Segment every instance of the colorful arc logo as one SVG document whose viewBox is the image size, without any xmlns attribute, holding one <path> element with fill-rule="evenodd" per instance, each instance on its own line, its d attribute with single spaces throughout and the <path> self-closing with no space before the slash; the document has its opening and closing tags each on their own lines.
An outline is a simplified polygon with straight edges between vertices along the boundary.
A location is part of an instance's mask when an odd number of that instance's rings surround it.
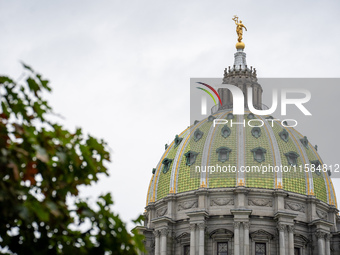
<svg viewBox="0 0 340 255">
<path fill-rule="evenodd" d="M 220 97 L 217 91 L 211 86 L 207 84 L 201 82 L 197 82 L 197 83 L 205 86 L 211 90 L 217 97 L 219 101 L 220 105 L 222 105 L 222 102 Z M 206 93 L 210 95 L 214 102 L 216 106 L 216 104 L 217 104 L 215 99 L 213 95 L 207 90 L 203 88 L 199 87 L 197 87 L 197 88 L 202 90 L 206 92 Z"/>
<path fill-rule="evenodd" d="M 197 83 L 207 87 L 209 89 L 216 95 L 219 101 L 220 105 L 222 105 L 222 102 L 220 97 L 217 91 L 211 86 L 205 83 L 199 82 L 197 82 Z M 208 94 L 213 100 L 215 105 L 217 105 L 217 103 L 213 94 L 208 90 L 204 88 L 198 87 L 197 88 L 201 90 L 202 90 Z M 202 102 L 201 107 L 202 107 L 201 112 L 202 115 L 206 115 L 206 99 L 202 98 Z"/>
</svg>

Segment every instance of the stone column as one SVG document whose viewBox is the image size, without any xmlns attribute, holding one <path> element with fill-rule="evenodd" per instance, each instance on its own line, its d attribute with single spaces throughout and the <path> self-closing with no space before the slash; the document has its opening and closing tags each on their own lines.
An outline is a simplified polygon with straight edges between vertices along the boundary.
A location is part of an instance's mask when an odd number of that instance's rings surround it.
<svg viewBox="0 0 340 255">
<path fill-rule="evenodd" d="M 330 255 L 331 254 L 330 251 L 330 240 L 331 236 L 330 234 L 326 234 L 325 237 L 325 253 L 326 255 Z"/>
<path fill-rule="evenodd" d="M 195 234 L 196 224 L 190 224 L 190 255 L 195 255 L 196 245 L 195 247 L 195 243 L 196 235 Z"/>
<path fill-rule="evenodd" d="M 244 231 L 244 255 L 249 255 L 249 228 L 250 224 L 249 222 L 245 222 L 243 223 Z"/>
<path fill-rule="evenodd" d="M 234 255 L 240 255 L 240 239 L 239 230 L 240 222 L 234 222 Z"/>
<path fill-rule="evenodd" d="M 204 255 L 205 247 L 205 237 L 204 239 L 205 232 L 204 234 L 205 230 L 205 223 L 200 223 L 198 224 L 199 232 L 199 255 Z"/>
<path fill-rule="evenodd" d="M 317 231 L 315 234 L 318 239 L 318 255 L 325 255 L 325 241 L 324 236 L 325 238 L 325 233 L 321 231 Z"/>
<path fill-rule="evenodd" d="M 160 255 L 160 237 L 159 239 L 160 235 L 160 233 L 157 229 L 155 232 L 154 230 L 155 242 L 155 255 Z"/>
<path fill-rule="evenodd" d="M 294 226 L 290 225 L 289 224 L 288 229 L 289 237 L 288 235 L 289 247 L 289 253 L 287 254 L 291 255 L 294 255 Z"/>
<path fill-rule="evenodd" d="M 160 243 L 160 255 L 166 255 L 167 253 L 167 239 L 168 229 L 164 228 L 160 230 L 161 234 Z"/>
<path fill-rule="evenodd" d="M 277 227 L 279 231 L 279 255 L 286 255 L 285 252 L 285 231 L 286 225 L 279 223 L 277 226 Z"/>
</svg>

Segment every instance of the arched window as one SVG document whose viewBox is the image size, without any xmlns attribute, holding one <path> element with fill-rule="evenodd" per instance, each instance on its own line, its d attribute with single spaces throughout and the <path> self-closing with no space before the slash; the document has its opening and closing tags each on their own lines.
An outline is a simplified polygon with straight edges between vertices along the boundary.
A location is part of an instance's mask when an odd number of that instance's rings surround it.
<svg viewBox="0 0 340 255">
<path fill-rule="evenodd" d="M 265 157 L 266 149 L 265 149 L 261 147 L 258 147 L 251 150 L 251 151 L 253 154 L 254 160 L 260 163 L 264 161 L 265 161 Z"/>
<path fill-rule="evenodd" d="M 249 113 L 247 117 L 249 119 L 254 119 L 255 117 L 256 116 L 252 113 Z"/>
<path fill-rule="evenodd" d="M 165 174 L 169 171 L 170 167 L 171 164 L 173 160 L 171 159 L 166 158 L 162 161 L 163 167 L 162 173 L 163 172 Z"/>
<path fill-rule="evenodd" d="M 183 155 L 186 157 L 186 165 L 190 166 L 195 163 L 198 153 L 193 151 L 189 151 Z"/>
<path fill-rule="evenodd" d="M 222 162 L 224 162 L 228 160 L 229 160 L 229 155 L 232 150 L 230 148 L 226 147 L 222 146 L 224 147 L 219 147 L 216 151 L 217 154 L 218 152 L 218 160 Z"/>
<path fill-rule="evenodd" d="M 226 125 L 225 124 L 221 130 L 221 135 L 225 138 L 227 138 L 231 133 L 231 129 Z"/>
<path fill-rule="evenodd" d="M 261 128 L 259 127 L 253 127 L 251 131 L 252 135 L 256 138 L 259 138 L 261 135 Z"/>
<path fill-rule="evenodd" d="M 305 135 L 304 138 L 300 139 L 300 140 L 304 147 L 308 148 L 308 143 L 309 143 L 307 138 Z"/>
<path fill-rule="evenodd" d="M 295 152 L 292 151 L 284 154 L 286 157 L 289 165 L 294 166 L 298 165 L 297 164 L 297 158 L 300 156 Z"/>
<path fill-rule="evenodd" d="M 194 133 L 194 141 L 196 142 L 200 140 L 202 138 L 204 133 L 200 130 L 198 129 L 196 129 Z"/>
<path fill-rule="evenodd" d="M 174 146 L 175 148 L 180 144 L 183 139 L 184 138 L 182 138 L 177 135 L 176 136 L 174 140 Z"/>
<path fill-rule="evenodd" d="M 279 134 L 280 137 L 283 141 L 288 142 L 289 138 L 289 134 L 286 129 L 283 129 Z"/>
<path fill-rule="evenodd" d="M 215 119 L 217 118 L 211 115 L 208 117 L 208 122 L 211 122 Z"/>
</svg>

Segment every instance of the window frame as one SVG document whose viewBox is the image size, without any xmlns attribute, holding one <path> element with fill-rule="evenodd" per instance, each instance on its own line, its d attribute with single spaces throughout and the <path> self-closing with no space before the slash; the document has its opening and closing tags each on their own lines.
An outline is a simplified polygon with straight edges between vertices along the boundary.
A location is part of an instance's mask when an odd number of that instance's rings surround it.
<svg viewBox="0 0 340 255">
<path fill-rule="evenodd" d="M 228 241 L 219 241 L 217 242 L 216 243 L 216 254 L 219 255 L 220 255 L 218 250 L 219 246 L 218 248 L 219 244 L 221 244 L 226 243 L 227 245 L 227 255 L 231 254 L 229 252 L 230 248 L 229 250 L 229 245 Z"/>
<path fill-rule="evenodd" d="M 266 255 L 270 255 L 271 249 L 271 241 L 273 240 L 274 236 L 270 233 L 264 230 L 261 229 L 254 232 L 250 233 L 251 243 L 251 249 L 250 254 L 255 254 L 255 244 L 258 243 L 265 243 L 266 245 Z"/>
<path fill-rule="evenodd" d="M 265 246 L 265 255 L 267 255 L 267 246 L 268 246 L 266 242 L 260 241 L 256 241 L 254 246 L 254 250 L 255 254 L 256 255 L 256 245 L 259 244 L 264 244 Z"/>
<path fill-rule="evenodd" d="M 190 243 L 188 244 L 183 244 L 182 247 L 182 254 L 185 255 L 186 255 L 185 250 L 187 248 L 189 248 L 189 255 L 190 255 Z"/>
</svg>

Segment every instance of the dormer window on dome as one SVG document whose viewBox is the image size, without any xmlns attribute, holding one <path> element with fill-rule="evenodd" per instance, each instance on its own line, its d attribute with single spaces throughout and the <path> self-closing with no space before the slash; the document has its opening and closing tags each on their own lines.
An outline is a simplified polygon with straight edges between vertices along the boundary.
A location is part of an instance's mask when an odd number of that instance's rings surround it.
<svg viewBox="0 0 340 255">
<path fill-rule="evenodd" d="M 298 165 L 297 164 L 297 158 L 300 156 L 295 152 L 292 151 L 284 154 L 286 157 L 289 165 L 294 166 Z"/>
<path fill-rule="evenodd" d="M 217 154 L 218 152 L 218 161 L 224 162 L 229 160 L 229 155 L 232 150 L 230 148 L 222 146 L 223 147 L 219 147 L 216 151 Z"/>
<path fill-rule="evenodd" d="M 226 125 L 225 124 L 221 130 L 221 134 L 224 138 L 228 138 L 226 137 L 230 136 L 231 132 L 231 129 Z"/>
<path fill-rule="evenodd" d="M 252 134 L 255 138 L 259 138 L 261 135 L 261 128 L 259 127 L 255 127 L 253 128 L 252 128 L 251 132 Z"/>
<path fill-rule="evenodd" d="M 180 144 L 183 139 L 184 138 L 182 138 L 177 135 L 176 136 L 174 140 L 174 146 L 175 148 Z"/>
<path fill-rule="evenodd" d="M 319 160 L 315 160 L 310 162 L 311 164 L 311 168 L 314 168 L 315 169 L 315 173 L 318 175 L 321 175 L 321 170 L 320 172 L 321 168 L 321 164 Z"/>
<path fill-rule="evenodd" d="M 213 116 L 211 114 L 208 118 L 208 122 L 210 122 L 215 121 L 213 120 L 217 118 Z"/>
<path fill-rule="evenodd" d="M 286 142 L 288 142 L 289 138 L 289 134 L 286 129 L 283 129 L 280 133 L 279 131 L 279 135 L 282 140 Z"/>
<path fill-rule="evenodd" d="M 305 135 L 304 138 L 300 139 L 300 140 L 304 147 L 308 148 L 308 143 L 309 143 L 307 138 Z"/>
<path fill-rule="evenodd" d="M 247 117 L 249 119 L 254 119 L 255 117 L 256 116 L 252 113 L 249 113 Z"/>
<path fill-rule="evenodd" d="M 168 158 L 166 158 L 162 161 L 163 167 L 162 172 L 165 174 L 169 171 L 170 167 L 171 164 L 173 160 Z"/>
<path fill-rule="evenodd" d="M 196 142 L 200 140 L 203 136 L 204 134 L 201 130 L 197 129 L 196 129 L 194 133 L 194 141 Z"/>
<path fill-rule="evenodd" d="M 196 160 L 198 153 L 193 151 L 189 151 L 183 155 L 186 157 L 186 165 L 190 166 L 194 164 Z"/>
<path fill-rule="evenodd" d="M 266 149 L 265 149 L 261 147 L 258 147 L 251 150 L 251 151 L 253 154 L 254 160 L 260 163 L 264 161 L 265 161 L 265 157 Z"/>
</svg>

